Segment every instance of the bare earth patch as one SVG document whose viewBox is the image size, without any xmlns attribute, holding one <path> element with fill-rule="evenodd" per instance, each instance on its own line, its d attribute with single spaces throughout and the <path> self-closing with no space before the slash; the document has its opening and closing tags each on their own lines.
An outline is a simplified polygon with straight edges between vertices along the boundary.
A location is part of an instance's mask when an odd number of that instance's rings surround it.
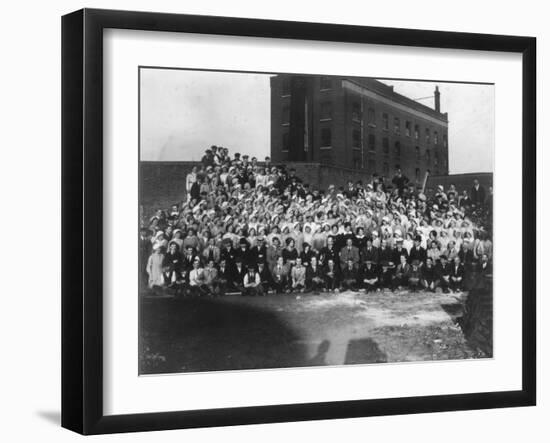
<svg viewBox="0 0 550 443">
<path fill-rule="evenodd" d="M 462 306 L 468 294 L 416 293 L 383 291 L 369 294 L 349 292 L 334 294 L 270 295 L 262 297 L 227 296 L 222 298 L 200 298 L 142 297 L 140 303 L 141 373 L 155 373 L 310 366 L 480 358 L 485 356 L 470 348 L 456 320 L 462 313 Z"/>
</svg>

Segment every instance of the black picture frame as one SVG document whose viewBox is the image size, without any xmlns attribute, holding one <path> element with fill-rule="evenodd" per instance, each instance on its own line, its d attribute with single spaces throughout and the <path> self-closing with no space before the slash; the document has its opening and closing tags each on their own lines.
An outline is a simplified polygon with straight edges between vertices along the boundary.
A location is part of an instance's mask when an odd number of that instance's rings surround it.
<svg viewBox="0 0 550 443">
<path fill-rule="evenodd" d="M 62 20 L 62 342 L 62 427 L 84 434 L 95 434 L 340 418 L 525 406 L 536 405 L 536 115 L 536 38 L 525 37 L 416 30 L 189 15 L 84 9 L 64 16 Z M 523 197 L 522 268 L 522 389 L 515 391 L 478 393 L 266 406 L 105 416 L 103 412 L 103 317 L 102 283 L 103 183 L 103 112 L 103 30 L 108 28 L 326 41 L 509 52 L 522 54 L 523 77 L 522 120 Z"/>
</svg>

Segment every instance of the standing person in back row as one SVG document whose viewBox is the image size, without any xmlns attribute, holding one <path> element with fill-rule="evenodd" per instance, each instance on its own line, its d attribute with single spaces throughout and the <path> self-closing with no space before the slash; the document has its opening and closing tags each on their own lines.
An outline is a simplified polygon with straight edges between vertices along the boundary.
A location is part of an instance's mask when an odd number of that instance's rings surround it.
<svg viewBox="0 0 550 443">
<path fill-rule="evenodd" d="M 396 168 L 396 173 L 391 181 L 398 190 L 399 196 L 402 196 L 405 189 L 409 181 L 408 177 L 402 174 L 402 172 L 400 168 Z"/>
<path fill-rule="evenodd" d="M 477 207 L 478 206 L 482 206 L 484 203 L 486 198 L 485 189 L 480 184 L 478 179 L 474 179 L 474 183 L 470 193 L 470 197 L 471 203 Z"/>
</svg>

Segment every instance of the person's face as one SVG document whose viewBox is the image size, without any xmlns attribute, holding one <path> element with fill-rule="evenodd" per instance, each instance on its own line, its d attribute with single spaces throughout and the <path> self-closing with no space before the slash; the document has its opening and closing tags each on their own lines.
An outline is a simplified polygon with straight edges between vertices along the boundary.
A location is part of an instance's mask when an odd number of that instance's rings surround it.
<svg viewBox="0 0 550 443">
<path fill-rule="evenodd" d="M 405 256 L 400 256 L 400 260 L 401 264 L 405 264 L 406 263 L 406 259 Z"/>
<path fill-rule="evenodd" d="M 456 264 L 457 266 L 460 262 L 460 259 L 457 255 L 454 259 L 455 266 Z"/>
<path fill-rule="evenodd" d="M 208 262 L 208 266 L 211 268 L 213 268 L 214 264 L 214 262 L 215 261 L 211 260 Z"/>
<path fill-rule="evenodd" d="M 430 267 L 431 267 L 433 263 L 431 258 L 428 258 L 426 261 L 427 266 Z"/>
<path fill-rule="evenodd" d="M 476 179 L 474 179 L 474 184 L 476 187 L 479 183 L 480 182 Z"/>
<path fill-rule="evenodd" d="M 331 237 L 330 236 L 327 240 L 327 244 L 330 246 L 332 246 L 334 242 L 334 239 Z"/>
<path fill-rule="evenodd" d="M 187 253 L 188 255 L 192 255 L 193 250 L 190 246 L 188 249 L 187 247 Z"/>
<path fill-rule="evenodd" d="M 483 262 L 487 262 L 488 260 L 488 256 L 487 254 L 483 254 L 482 256 L 482 260 Z"/>
<path fill-rule="evenodd" d="M 193 266 L 196 270 L 199 266 L 199 261 L 197 260 L 196 259 L 193 263 Z"/>
<path fill-rule="evenodd" d="M 283 259 L 282 257 L 278 257 L 277 261 L 278 265 L 283 265 Z"/>
<path fill-rule="evenodd" d="M 350 247 L 352 246 L 352 240 L 348 238 L 346 242 L 347 246 Z"/>
<path fill-rule="evenodd" d="M 176 250 L 176 246 L 175 244 L 171 244 L 170 247 L 171 254 L 172 252 L 173 254 Z"/>
<path fill-rule="evenodd" d="M 317 265 L 317 261 L 316 257 L 312 257 L 311 260 L 311 264 L 312 266 L 316 266 Z"/>
</svg>

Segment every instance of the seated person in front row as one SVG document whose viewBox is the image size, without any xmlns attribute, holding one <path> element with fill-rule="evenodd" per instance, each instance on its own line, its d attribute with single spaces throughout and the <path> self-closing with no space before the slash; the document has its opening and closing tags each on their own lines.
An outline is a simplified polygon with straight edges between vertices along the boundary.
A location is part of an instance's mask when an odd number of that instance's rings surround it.
<svg viewBox="0 0 550 443">
<path fill-rule="evenodd" d="M 310 258 L 310 265 L 306 269 L 306 284 L 307 288 L 317 294 L 324 288 L 325 282 L 323 277 L 323 271 L 319 265 L 316 255 Z"/>
<path fill-rule="evenodd" d="M 246 273 L 243 279 L 243 295 L 249 295 L 253 296 L 258 295 L 263 295 L 263 288 L 261 282 L 260 275 L 256 271 L 254 265 L 249 265 Z"/>
<path fill-rule="evenodd" d="M 302 264 L 302 260 L 300 256 L 295 259 L 295 265 L 291 271 L 291 285 L 292 291 L 304 292 L 306 284 L 305 282 L 306 278 L 306 268 Z"/>
<path fill-rule="evenodd" d="M 325 287 L 329 292 L 338 291 L 340 282 L 339 276 L 338 269 L 333 258 L 329 258 L 327 262 L 326 268 L 324 273 Z"/>
<path fill-rule="evenodd" d="M 449 287 L 452 291 L 459 292 L 463 290 L 463 286 L 464 268 L 460 261 L 460 257 L 456 256 L 453 263 L 450 266 L 450 278 Z"/>
<path fill-rule="evenodd" d="M 426 257 L 426 265 L 422 269 L 422 276 L 421 281 L 422 285 L 426 290 L 430 290 L 431 292 L 435 292 L 437 282 L 436 275 L 436 269 L 434 265 L 431 257 Z"/>
<path fill-rule="evenodd" d="M 411 266 L 407 263 L 407 259 L 405 255 L 400 255 L 400 262 L 397 266 L 394 277 L 394 283 L 396 288 L 400 288 L 407 287 L 409 282 L 409 277 Z"/>
<path fill-rule="evenodd" d="M 361 279 L 362 279 L 362 286 L 367 293 L 371 291 L 375 291 L 378 287 L 379 282 L 378 279 L 378 274 L 373 263 L 372 259 L 367 259 L 363 267 Z"/>
<path fill-rule="evenodd" d="M 394 272 L 394 266 L 393 262 L 389 261 L 383 261 L 381 264 L 381 268 L 379 278 L 379 287 L 392 290 L 393 292 L 395 289 Z"/>
<path fill-rule="evenodd" d="M 205 289 L 208 293 L 212 295 L 216 295 L 218 291 L 218 272 L 214 265 L 214 259 L 209 259 L 206 268 L 204 269 L 203 276 L 204 279 L 203 282 Z"/>
<path fill-rule="evenodd" d="M 351 257 L 347 259 L 346 265 L 341 273 L 341 283 L 343 291 L 349 290 L 356 291 L 358 286 L 358 275 L 356 267 L 352 258 Z"/>
<path fill-rule="evenodd" d="M 450 271 L 447 263 L 447 259 L 446 255 L 440 255 L 440 262 L 436 265 L 436 269 L 435 271 L 437 282 L 436 286 L 440 286 L 444 293 L 449 293 L 450 277 Z"/>
<path fill-rule="evenodd" d="M 217 294 L 221 296 L 225 295 L 226 292 L 234 290 L 233 283 L 232 284 L 233 275 L 231 267 L 227 264 L 227 260 L 225 258 L 221 258 L 218 272 L 217 289 Z"/>
<path fill-rule="evenodd" d="M 270 289 L 271 291 L 272 285 L 272 279 L 271 274 L 268 269 L 264 261 L 259 261 L 258 264 L 258 274 L 259 274 L 263 292 L 267 294 Z"/>
<path fill-rule="evenodd" d="M 283 293 L 288 291 L 288 286 L 289 270 L 288 265 L 284 264 L 284 260 L 282 256 L 278 256 L 276 263 L 271 270 L 273 289 L 278 293 Z"/>
<path fill-rule="evenodd" d="M 409 272 L 408 282 L 409 284 L 409 289 L 412 291 L 418 291 L 421 287 L 421 276 L 422 276 L 420 268 L 420 261 L 416 259 L 412 261 L 411 268 Z"/>
</svg>

